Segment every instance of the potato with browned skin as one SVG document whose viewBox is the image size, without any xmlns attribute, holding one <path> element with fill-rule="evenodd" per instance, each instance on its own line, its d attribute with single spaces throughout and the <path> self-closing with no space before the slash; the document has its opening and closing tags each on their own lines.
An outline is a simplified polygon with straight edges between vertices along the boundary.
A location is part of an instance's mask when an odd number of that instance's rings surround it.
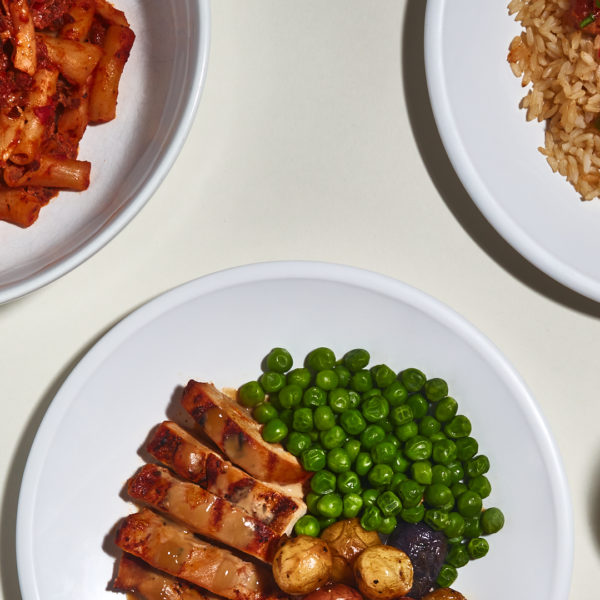
<svg viewBox="0 0 600 600">
<path fill-rule="evenodd" d="M 413 567 L 409 558 L 402 550 L 386 545 L 368 547 L 359 555 L 354 564 L 354 573 L 359 591 L 370 600 L 392 600 L 409 593 L 413 583 Z"/>
<path fill-rule="evenodd" d="M 316 590 L 303 598 L 303 600 L 363 600 L 363 598 L 358 591 L 351 587 L 340 583 L 326 585 Z"/>
<path fill-rule="evenodd" d="M 422 598 L 422 600 L 466 600 L 466 598 L 459 592 L 451 588 L 440 588 L 431 592 Z"/>
</svg>

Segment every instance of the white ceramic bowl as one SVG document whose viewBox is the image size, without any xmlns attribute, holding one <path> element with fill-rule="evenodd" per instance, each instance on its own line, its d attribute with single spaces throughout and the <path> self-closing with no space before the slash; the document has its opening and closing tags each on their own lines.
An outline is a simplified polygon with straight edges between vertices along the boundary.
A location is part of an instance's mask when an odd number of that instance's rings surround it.
<svg viewBox="0 0 600 600">
<path fill-rule="evenodd" d="M 384 362 L 398 369 L 416 365 L 430 375 L 445 378 L 463 413 L 469 416 L 481 451 L 490 457 L 493 491 L 485 505 L 501 507 L 507 517 L 504 529 L 490 538 L 489 556 L 462 569 L 455 585 L 469 598 L 504 600 L 509 588 L 511 600 L 566 600 L 570 580 L 573 530 L 568 492 L 558 453 L 540 411 L 518 375 L 493 345 L 462 318 L 432 298 L 404 284 L 370 272 L 330 264 L 281 262 L 242 267 L 210 275 L 168 292 L 134 312 L 109 332 L 74 369 L 53 401 L 39 429 L 26 466 L 19 501 L 17 524 L 17 560 L 23 600 L 116 598 L 107 588 L 118 552 L 114 544 L 114 524 L 135 508 L 119 495 L 127 478 L 143 463 L 137 452 L 152 427 L 164 419 L 175 391 L 190 378 L 213 381 L 219 386 L 236 386 L 258 375 L 261 358 L 274 346 L 288 347 L 298 362 L 312 348 L 326 344 L 339 354 L 357 346 L 371 350 L 372 364 Z"/>
<path fill-rule="evenodd" d="M 508 47 L 513 37 L 521 32 L 521 28 L 507 12 L 508 0 L 473 4 L 472 0 L 428 0 L 425 29 L 425 53 L 427 77 L 433 110 L 443 143 L 455 170 L 475 203 L 494 228 L 522 255 L 541 270 L 566 286 L 600 302 L 600 235 L 600 199 L 583 203 L 576 192 L 561 176 L 553 173 L 537 147 L 544 145 L 544 123 L 526 122 L 525 112 L 517 106 L 525 93 L 520 81 L 512 73 L 507 61 Z"/>
<path fill-rule="evenodd" d="M 26 231 L 0 221 L 0 303 L 22 296 L 62 276 L 91 256 L 117 234 L 138 212 L 155 191 L 172 165 L 192 124 L 206 72 L 209 47 L 209 0 L 178 0 L 172 3 L 161 0 L 119 0 L 118 5 L 125 13 L 136 35 L 136 39 L 120 85 L 116 120 L 106 124 L 88 128 L 81 143 L 79 158 L 93 162 L 90 188 L 82 193 L 63 192 L 41 211 L 38 221 Z"/>
</svg>

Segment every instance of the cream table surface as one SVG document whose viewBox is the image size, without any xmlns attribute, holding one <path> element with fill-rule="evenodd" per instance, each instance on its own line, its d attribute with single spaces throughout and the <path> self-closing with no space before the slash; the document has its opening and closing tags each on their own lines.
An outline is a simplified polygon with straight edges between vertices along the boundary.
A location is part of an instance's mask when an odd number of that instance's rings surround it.
<svg viewBox="0 0 600 600">
<path fill-rule="evenodd" d="M 440 141 L 428 101 L 423 65 L 424 0 L 338 0 L 297 2 L 290 0 L 217 0 L 212 3 L 212 42 L 207 81 L 192 131 L 170 174 L 144 209 L 119 236 L 78 269 L 31 295 L 0 307 L 0 396 L 3 408 L 0 431 L 1 524 L 0 529 L 1 598 L 8 600 L 20 598 L 16 569 L 14 530 L 18 492 L 27 455 L 37 428 L 56 391 L 75 364 L 105 331 L 141 304 L 180 283 L 228 267 L 255 262 L 286 259 L 330 261 L 365 268 L 397 278 L 428 293 L 452 307 L 488 336 L 514 365 L 536 397 L 558 443 L 570 485 L 575 521 L 575 552 L 571 599 L 592 600 L 599 596 L 592 576 L 600 574 L 600 404 L 599 399 L 600 305 L 570 291 L 543 275 L 513 251 L 483 219 L 455 176 Z M 505 581 L 510 598 L 510 578 Z"/>
</svg>

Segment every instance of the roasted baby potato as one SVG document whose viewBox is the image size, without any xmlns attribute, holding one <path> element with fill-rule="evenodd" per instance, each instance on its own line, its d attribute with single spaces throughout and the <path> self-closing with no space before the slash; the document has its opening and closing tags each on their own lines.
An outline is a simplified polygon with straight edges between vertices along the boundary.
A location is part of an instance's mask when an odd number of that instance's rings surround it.
<svg viewBox="0 0 600 600">
<path fill-rule="evenodd" d="M 408 556 L 403 551 L 387 545 L 367 547 L 354 562 L 354 573 L 359 591 L 370 600 L 391 600 L 407 594 L 411 589 L 413 582 L 413 566 Z"/>
<path fill-rule="evenodd" d="M 363 529 L 358 519 L 349 519 L 336 522 L 325 529 L 321 534 L 321 539 L 325 540 L 331 549 L 333 565 L 332 570 L 332 581 L 354 584 L 354 578 L 352 567 L 355 560 L 361 552 L 367 548 L 376 545 L 382 545 L 377 532 Z"/>
<path fill-rule="evenodd" d="M 353 588 L 343 584 L 338 583 L 327 585 L 305 596 L 303 600 L 363 600 L 362 596 Z"/>
<path fill-rule="evenodd" d="M 466 598 L 459 592 L 450 588 L 440 588 L 431 592 L 423 597 L 422 600 L 466 600 Z"/>
<path fill-rule="evenodd" d="M 275 554 L 273 561 L 273 575 L 278 586 L 287 594 L 300 595 L 308 594 L 330 581 L 332 568 L 332 555 L 327 543 L 320 539 L 305 535 L 300 536 L 286 540 L 279 548 Z"/>
</svg>

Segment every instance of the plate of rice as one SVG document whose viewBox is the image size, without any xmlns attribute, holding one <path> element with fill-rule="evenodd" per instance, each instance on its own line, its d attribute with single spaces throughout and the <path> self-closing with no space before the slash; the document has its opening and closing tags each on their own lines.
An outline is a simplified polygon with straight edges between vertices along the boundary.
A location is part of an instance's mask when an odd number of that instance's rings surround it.
<svg viewBox="0 0 600 600">
<path fill-rule="evenodd" d="M 428 0 L 425 27 L 425 57 L 428 85 L 435 119 L 447 153 L 461 181 L 482 213 L 503 237 L 528 260 L 560 283 L 596 301 L 600 301 L 600 174 L 600 0 L 509 0 L 474 5 L 470 0 Z"/>
</svg>

